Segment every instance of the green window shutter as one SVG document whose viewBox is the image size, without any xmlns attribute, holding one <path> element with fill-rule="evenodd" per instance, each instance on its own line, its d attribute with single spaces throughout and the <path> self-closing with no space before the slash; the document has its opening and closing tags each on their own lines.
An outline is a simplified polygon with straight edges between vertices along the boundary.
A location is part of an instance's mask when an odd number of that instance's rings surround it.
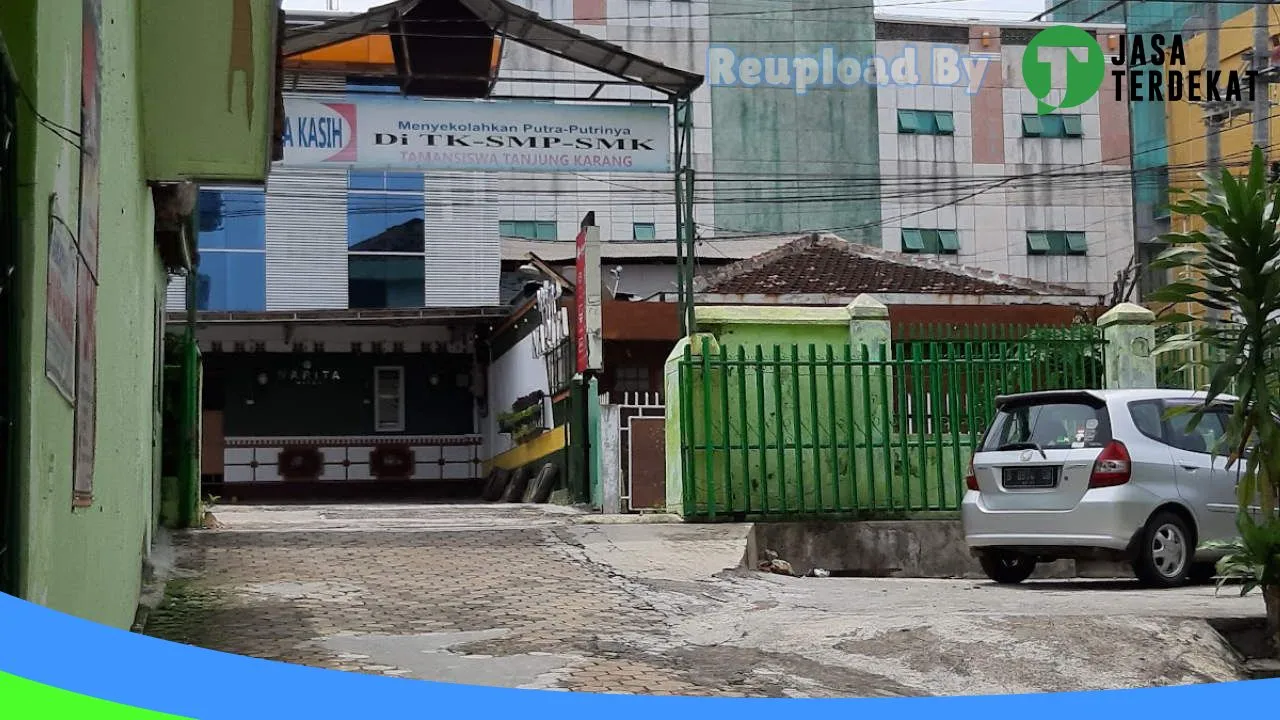
<svg viewBox="0 0 1280 720">
<path fill-rule="evenodd" d="M 917 229 L 904 228 L 902 231 L 902 247 L 904 252 L 921 252 L 924 248 L 924 242 L 921 231 Z"/>
<path fill-rule="evenodd" d="M 959 249 L 959 243 L 958 232 L 954 230 L 939 230 L 938 233 L 942 253 L 957 253 Z"/>
<path fill-rule="evenodd" d="M 1083 232 L 1068 232 L 1066 235 L 1067 250 L 1073 254 L 1087 254 L 1086 234 Z"/>
<path fill-rule="evenodd" d="M 1065 136 L 1065 128 L 1062 115 L 1046 115 L 1041 118 L 1042 126 L 1042 137 L 1060 138 Z"/>
<path fill-rule="evenodd" d="M 651 241 L 656 239 L 656 228 L 654 223 L 633 223 L 633 239 L 639 241 Z"/>
<path fill-rule="evenodd" d="M 536 224 L 531 221 L 516 221 L 514 224 L 514 236 L 526 239 L 536 239 Z"/>
<path fill-rule="evenodd" d="M 934 120 L 938 134 L 949 135 L 954 134 L 954 118 L 952 112 L 934 112 Z"/>
<path fill-rule="evenodd" d="M 1041 116 L 1033 115 L 1022 115 L 1023 136 L 1028 137 L 1038 137 L 1042 135 L 1043 131 L 1043 125 Z"/>
<path fill-rule="evenodd" d="M 1068 137 L 1082 137 L 1083 135 L 1081 115 L 1063 115 L 1062 120 L 1064 127 L 1064 135 Z"/>
<path fill-rule="evenodd" d="M 557 235 L 557 224 L 554 222 L 544 222 L 536 223 L 536 239 L 541 240 L 555 240 Z"/>
<path fill-rule="evenodd" d="M 921 232 L 923 251 L 932 254 L 937 254 L 940 250 L 939 234 L 937 230 L 931 229 L 924 229 L 919 232 Z"/>
<path fill-rule="evenodd" d="M 920 123 L 916 112 L 911 110 L 898 110 L 898 128 L 900 133 L 915 133 L 919 131 L 920 127 Z"/>
<path fill-rule="evenodd" d="M 1028 251 L 1033 254 L 1045 254 L 1049 252 L 1050 248 L 1048 233 L 1042 232 L 1027 232 Z"/>
<path fill-rule="evenodd" d="M 500 221 L 500 236 L 510 238 L 516 236 L 515 223 L 512 221 Z"/>
</svg>

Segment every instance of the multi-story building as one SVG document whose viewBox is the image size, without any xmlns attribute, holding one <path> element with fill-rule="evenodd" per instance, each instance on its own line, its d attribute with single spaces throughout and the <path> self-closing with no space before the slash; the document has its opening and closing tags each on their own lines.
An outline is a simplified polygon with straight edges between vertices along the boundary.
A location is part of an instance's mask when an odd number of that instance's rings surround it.
<svg viewBox="0 0 1280 720">
<path fill-rule="evenodd" d="M 1153 239 L 1170 230 L 1168 203 L 1171 167 L 1178 168 L 1175 157 L 1183 146 L 1167 130 L 1165 102 L 1130 102 L 1130 130 L 1133 177 L 1134 223 L 1141 264 L 1149 263 L 1164 247 Z M 1203 30 L 1206 3 L 1185 2 L 1181 0 L 1155 0 L 1135 3 L 1104 0 L 1046 0 L 1045 20 L 1070 23 L 1095 22 L 1122 25 L 1128 34 L 1181 34 L 1187 38 Z M 1215 2 L 1220 19 L 1230 18 L 1250 10 L 1252 4 L 1241 2 Z M 1164 282 L 1164 272 L 1143 271 L 1141 289 L 1148 292 Z M 1198 119 L 1190 128 L 1203 133 L 1203 124 Z M 1202 67 L 1188 59 L 1188 67 Z"/>
<path fill-rule="evenodd" d="M 876 23 L 878 56 L 888 59 L 916 56 L 918 80 L 885 85 L 878 91 L 882 248 L 910 253 L 931 253 L 954 257 L 957 262 L 1045 282 L 1078 286 L 1095 296 L 1110 295 L 1117 273 L 1124 271 L 1135 253 L 1130 182 L 1128 115 L 1126 105 L 1104 91 L 1080 107 L 1041 116 L 1022 78 L 1022 58 L 1028 42 L 1044 25 L 1026 24 L 983 25 L 963 22 L 929 22 L 881 16 Z M 1103 44 L 1114 43 L 1121 26 L 1087 26 Z M 1065 87 L 1065 56 L 1052 66 L 1055 94 Z"/>
<path fill-rule="evenodd" d="M 527 12 L 499 0 L 466 0 L 455 3 L 397 3 L 360 15 L 291 15 L 285 43 L 283 158 L 274 165 L 265 188 L 208 185 L 201 190 L 200 261 L 193 290 L 205 360 L 205 463 L 202 469 L 212 491 L 233 498 L 254 487 L 336 487 L 402 486 L 421 480 L 472 489 L 487 461 L 513 448 L 512 434 L 498 428 L 515 403 L 535 391 L 548 395 L 547 427 L 565 425 L 569 352 L 520 366 L 521 377 L 510 377 L 506 343 L 510 294 L 503 293 L 501 238 L 571 242 L 585 214 L 594 211 L 601 236 L 645 244 L 674 239 L 672 94 L 690 100 L 688 113 L 707 117 L 707 100 L 691 96 L 702 77 L 644 57 L 598 37 L 613 34 L 601 25 L 592 36 Z M 187 289 L 180 277 L 170 286 L 169 310 L 182 309 Z M 664 187 L 661 203 L 627 188 L 634 183 Z M 539 321 L 537 312 L 524 314 L 520 331 Z M 635 24 L 627 32 L 655 36 Z M 703 139 L 694 120 L 694 147 Z M 422 147 L 399 150 L 410 138 Z M 403 55 L 395 42 L 414 46 Z"/>
</svg>

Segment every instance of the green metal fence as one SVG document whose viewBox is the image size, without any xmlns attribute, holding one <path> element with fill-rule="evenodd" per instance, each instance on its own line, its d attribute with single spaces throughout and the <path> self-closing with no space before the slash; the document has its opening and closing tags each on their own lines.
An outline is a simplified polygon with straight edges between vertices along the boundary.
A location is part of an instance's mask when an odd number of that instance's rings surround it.
<svg viewBox="0 0 1280 720">
<path fill-rule="evenodd" d="M 1069 328 L 982 328 L 962 336 L 923 329 L 887 346 L 722 345 L 716 350 L 707 338 L 701 347 L 689 347 L 679 366 L 679 408 L 685 516 L 704 520 L 943 511 L 957 509 L 971 452 L 994 412 L 994 399 L 998 394 L 1047 389 L 1102 386 L 1103 342 L 1095 327 L 1077 326 Z"/>
</svg>

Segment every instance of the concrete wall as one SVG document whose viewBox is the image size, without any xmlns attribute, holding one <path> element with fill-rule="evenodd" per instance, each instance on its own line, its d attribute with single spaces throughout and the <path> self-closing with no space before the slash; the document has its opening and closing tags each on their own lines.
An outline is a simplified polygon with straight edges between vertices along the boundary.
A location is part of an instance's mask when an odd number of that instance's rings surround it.
<svg viewBox="0 0 1280 720">
<path fill-rule="evenodd" d="M 536 391 L 549 392 L 548 376 L 545 360 L 534 353 L 534 337 L 530 334 L 523 338 L 501 356 L 494 359 L 488 369 L 488 413 L 482 422 L 487 457 L 497 456 L 515 447 L 510 435 L 498 431 L 498 418 L 501 414 L 509 412 L 517 399 Z"/>
<path fill-rule="evenodd" d="M 140 569 L 153 527 L 155 364 L 158 301 L 164 280 L 152 239 L 153 209 L 142 166 L 137 55 L 139 42 L 138 0 L 104 0 L 101 23 L 100 253 L 97 330 L 97 405 L 96 468 L 91 506 L 72 509 L 73 408 L 44 376 L 49 194 L 57 193 L 69 226 L 76 227 L 79 154 L 76 146 L 39 124 L 26 108 L 20 110 L 19 212 L 22 218 L 17 284 L 22 322 L 17 350 L 21 388 L 15 442 L 19 496 L 19 594 L 25 599 L 101 623 L 127 628 L 133 618 L 139 591 Z M 52 122 L 75 129 L 80 126 L 81 3 L 10 0 L 0 4 L 0 32 L 9 48 L 22 86 L 40 112 Z"/>
<path fill-rule="evenodd" d="M 1023 52 L 1032 33 L 1029 29 L 898 21 L 881 24 L 876 47 L 881 57 L 896 58 L 913 48 L 921 58 L 928 58 L 935 48 L 948 48 L 961 56 L 987 59 L 983 73 L 950 86 L 933 77 L 929 62 L 921 59 L 921 84 L 879 88 L 879 171 L 884 185 L 882 247 L 902 251 L 902 228 L 956 230 L 960 247 L 953 260 L 1016 276 L 1083 287 L 1089 295 L 1109 294 L 1117 272 L 1126 267 L 1134 251 L 1127 105 L 1115 102 L 1110 84 L 1083 106 L 1062 112 L 1081 115 L 1084 138 L 1023 138 L 1021 115 L 1036 112 L 1036 98 L 1026 89 L 1021 70 Z M 1027 231 L 1034 230 L 1085 232 L 1088 249 L 1084 256 L 1039 256 L 1028 253 Z M 899 133 L 898 110 L 934 110 L 952 113 L 954 135 Z M 1064 58 L 1055 65 L 1054 88 L 1065 88 Z M 973 38 L 966 43 L 940 39 L 958 29 Z M 993 185 L 1007 178 L 1019 178 L 1000 186 Z M 970 198 L 987 183 L 993 186 Z"/>
<path fill-rule="evenodd" d="M 965 545 L 963 527 L 958 519 L 931 520 L 837 521 L 783 522 L 752 524 L 742 564 L 753 570 L 773 552 L 791 565 L 794 572 L 803 575 L 818 567 L 838 574 L 890 577 L 928 578 L 981 578 L 986 576 Z M 1123 564 L 1100 561 L 1079 562 L 1069 560 L 1040 565 L 1033 578 L 1091 577 L 1096 578 L 1130 577 L 1131 571 Z"/>
</svg>

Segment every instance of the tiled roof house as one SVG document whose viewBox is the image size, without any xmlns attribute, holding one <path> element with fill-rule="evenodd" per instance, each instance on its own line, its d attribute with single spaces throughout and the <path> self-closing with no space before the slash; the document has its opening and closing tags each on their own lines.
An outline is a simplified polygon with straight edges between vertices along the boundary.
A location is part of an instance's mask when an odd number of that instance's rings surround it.
<svg viewBox="0 0 1280 720">
<path fill-rule="evenodd" d="M 887 251 L 847 241 L 833 234 L 806 236 L 746 260 L 742 260 L 704 274 L 695 281 L 695 299 L 700 303 L 831 305 L 846 304 L 859 294 L 870 293 L 887 304 L 1052 304 L 1094 306 L 1102 300 L 1079 287 L 1046 283 L 951 263 L 934 256 L 917 256 Z"/>
</svg>

